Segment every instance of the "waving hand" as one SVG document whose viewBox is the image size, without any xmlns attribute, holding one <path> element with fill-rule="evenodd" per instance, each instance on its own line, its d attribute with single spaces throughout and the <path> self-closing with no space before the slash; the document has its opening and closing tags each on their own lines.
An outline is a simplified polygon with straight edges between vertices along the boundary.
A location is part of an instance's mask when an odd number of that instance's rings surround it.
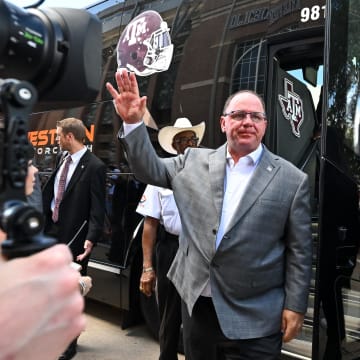
<svg viewBox="0 0 360 360">
<path fill-rule="evenodd" d="M 140 97 L 138 85 L 135 74 L 130 72 L 124 69 L 120 69 L 115 75 L 117 85 L 118 89 L 117 90 L 109 83 L 105 84 L 107 89 L 113 98 L 114 105 L 117 113 L 122 119 L 125 123 L 132 124 L 141 121 L 145 113 L 147 96 Z"/>
</svg>

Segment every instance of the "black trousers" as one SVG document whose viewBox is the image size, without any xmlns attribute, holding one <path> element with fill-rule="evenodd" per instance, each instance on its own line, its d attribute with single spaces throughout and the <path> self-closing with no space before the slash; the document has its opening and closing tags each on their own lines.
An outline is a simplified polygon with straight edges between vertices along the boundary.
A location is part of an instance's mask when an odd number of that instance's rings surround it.
<svg viewBox="0 0 360 360">
<path fill-rule="evenodd" d="M 186 360 L 275 360 L 279 358 L 281 350 L 282 340 L 282 336 L 281 332 L 265 337 L 253 339 L 232 340 L 225 337 L 221 330 L 213 304 L 212 299 L 205 297 L 200 297 L 194 307 L 191 318 L 183 301 L 182 306 L 183 331 Z"/>
<path fill-rule="evenodd" d="M 175 287 L 167 277 L 167 274 L 175 256 L 178 248 L 178 237 L 168 233 L 162 228 L 163 233 L 159 235 L 156 247 L 156 267 L 157 281 L 158 301 L 160 320 L 159 338 L 160 350 L 160 360 L 177 360 L 177 354 L 181 323 L 181 299 Z"/>
<path fill-rule="evenodd" d="M 44 231 L 45 235 L 52 237 L 56 239 L 58 238 L 58 235 L 61 230 L 57 224 L 51 221 L 50 221 L 47 227 Z M 88 264 L 90 256 L 88 256 L 81 261 L 76 261 L 76 255 L 70 245 L 69 249 L 71 250 L 73 257 L 73 261 L 81 265 L 81 269 L 80 273 L 82 276 L 86 276 L 87 272 Z"/>
</svg>

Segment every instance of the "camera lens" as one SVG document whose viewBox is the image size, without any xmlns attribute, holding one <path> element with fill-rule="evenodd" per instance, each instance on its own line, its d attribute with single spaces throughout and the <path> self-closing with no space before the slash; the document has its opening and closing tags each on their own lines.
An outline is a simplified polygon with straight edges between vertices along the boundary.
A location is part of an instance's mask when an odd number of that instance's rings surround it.
<svg viewBox="0 0 360 360">
<path fill-rule="evenodd" d="M 101 76 L 102 28 L 100 20 L 94 15 L 82 9 L 56 8 L 33 9 L 25 10 L 3 0 L 0 0 L 0 78 L 11 78 L 30 82 L 38 92 L 39 102 L 36 110 L 49 110 L 79 106 L 94 100 L 100 88 Z"/>
</svg>

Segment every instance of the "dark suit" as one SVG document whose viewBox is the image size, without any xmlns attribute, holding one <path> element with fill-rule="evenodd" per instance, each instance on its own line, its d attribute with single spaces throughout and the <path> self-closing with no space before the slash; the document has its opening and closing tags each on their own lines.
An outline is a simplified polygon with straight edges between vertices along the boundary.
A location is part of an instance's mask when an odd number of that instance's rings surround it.
<svg viewBox="0 0 360 360">
<path fill-rule="evenodd" d="M 81 227 L 83 227 L 70 246 L 74 259 L 80 254 L 84 252 L 84 244 L 85 240 L 89 240 L 95 245 L 102 235 L 105 211 L 105 188 L 106 168 L 104 163 L 88 150 L 87 150 L 80 160 L 71 178 L 63 196 L 59 209 L 59 219 L 55 226 L 52 220 L 51 202 L 54 197 L 54 183 L 57 172 L 61 165 L 61 160 L 43 188 L 43 206 L 45 218 L 45 233 L 56 236 L 59 243 L 69 243 L 74 237 Z M 86 275 L 86 269 L 89 257 L 80 262 L 83 267 L 82 275 Z"/>
<path fill-rule="evenodd" d="M 265 338 L 280 331 L 283 308 L 302 313 L 306 312 L 311 273 L 312 244 L 308 176 L 287 161 L 272 153 L 265 148 L 242 199 L 240 204 L 233 204 L 237 209 L 217 250 L 215 244 L 217 231 L 219 227 L 224 191 L 224 183 L 226 164 L 226 144 L 215 150 L 196 148 L 187 149 L 184 155 L 166 159 L 158 158 L 150 143 L 144 125 L 140 125 L 127 136 L 121 139 L 126 149 L 130 165 L 137 178 L 143 182 L 172 189 L 181 215 L 182 227 L 177 254 L 168 274 L 186 305 L 187 312 L 191 316 L 206 284 L 210 281 L 212 293 L 211 304 L 215 311 L 220 328 L 227 339 L 245 339 Z M 213 344 L 209 339 L 208 348 Z"/>
</svg>

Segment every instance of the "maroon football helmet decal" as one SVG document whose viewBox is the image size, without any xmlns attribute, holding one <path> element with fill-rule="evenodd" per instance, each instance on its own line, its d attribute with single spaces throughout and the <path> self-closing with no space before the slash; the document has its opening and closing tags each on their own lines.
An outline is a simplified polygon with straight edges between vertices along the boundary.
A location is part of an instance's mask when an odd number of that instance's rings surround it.
<svg viewBox="0 0 360 360">
<path fill-rule="evenodd" d="M 122 33 L 118 42 L 117 49 L 117 57 L 118 69 L 122 68 L 126 68 L 138 75 L 143 76 L 147 76 L 157 72 L 166 71 L 169 67 L 173 53 L 173 47 L 170 36 L 169 29 L 166 22 L 162 20 L 161 16 L 157 12 L 149 10 L 140 14 L 131 21 L 126 27 Z"/>
</svg>

